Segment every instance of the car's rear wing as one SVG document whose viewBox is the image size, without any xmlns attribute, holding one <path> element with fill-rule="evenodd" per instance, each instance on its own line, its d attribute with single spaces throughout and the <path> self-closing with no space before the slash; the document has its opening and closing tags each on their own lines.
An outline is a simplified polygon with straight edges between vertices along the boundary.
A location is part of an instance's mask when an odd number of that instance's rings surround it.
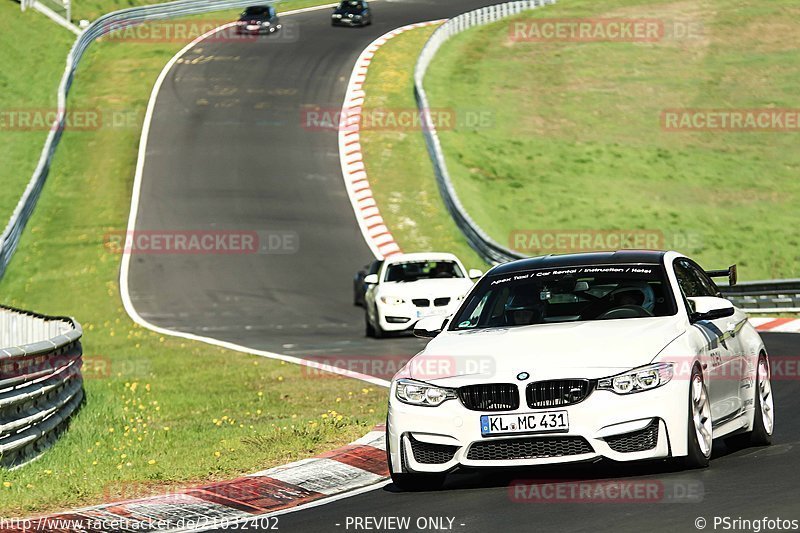
<svg viewBox="0 0 800 533">
<path fill-rule="evenodd" d="M 727 269 L 721 270 L 707 270 L 706 273 L 709 277 L 716 278 L 723 277 L 727 277 L 729 281 L 729 286 L 734 286 L 737 282 L 738 277 L 737 274 L 737 266 L 734 264 Z"/>
</svg>

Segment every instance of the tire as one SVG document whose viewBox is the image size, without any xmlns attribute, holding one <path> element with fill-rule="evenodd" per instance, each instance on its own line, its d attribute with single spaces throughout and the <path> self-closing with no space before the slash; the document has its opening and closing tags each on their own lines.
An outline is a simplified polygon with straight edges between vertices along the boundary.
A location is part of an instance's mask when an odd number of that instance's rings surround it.
<svg viewBox="0 0 800 533">
<path fill-rule="evenodd" d="M 367 317 L 368 328 L 372 328 L 371 329 L 373 333 L 371 336 L 377 339 L 380 339 L 386 337 L 386 332 L 381 328 L 379 318 L 374 326 L 369 323 L 369 318 Z M 375 313 L 376 319 L 378 316 L 378 312 L 376 307 L 374 315 Z"/>
<path fill-rule="evenodd" d="M 369 319 L 368 313 L 365 310 L 365 333 L 367 337 L 374 338 L 376 337 L 376 331 Z"/>
<path fill-rule="evenodd" d="M 692 372 L 688 397 L 687 431 L 688 435 L 688 454 L 683 459 L 683 466 L 689 469 L 704 468 L 708 466 L 711 455 L 713 443 L 713 432 L 711 424 L 710 402 L 706 385 L 699 368 L 695 367 Z"/>
<path fill-rule="evenodd" d="M 757 365 L 756 380 L 754 388 L 754 417 L 752 430 L 729 438 L 725 439 L 726 445 L 735 448 L 743 448 L 751 446 L 766 446 L 771 444 L 774 430 L 774 405 L 772 395 L 770 366 L 766 355 L 762 353 L 759 357 Z"/>
<path fill-rule="evenodd" d="M 446 474 L 437 474 L 399 473 L 393 472 L 389 440 L 388 419 L 387 419 L 385 440 L 386 444 L 387 461 L 392 481 L 395 487 L 405 492 L 415 492 L 429 490 L 437 490 L 442 487 L 446 478 Z"/>
</svg>

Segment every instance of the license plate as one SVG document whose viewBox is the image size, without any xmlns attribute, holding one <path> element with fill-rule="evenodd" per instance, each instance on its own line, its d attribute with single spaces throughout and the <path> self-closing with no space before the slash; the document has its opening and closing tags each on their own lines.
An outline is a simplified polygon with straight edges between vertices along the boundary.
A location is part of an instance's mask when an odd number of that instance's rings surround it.
<svg viewBox="0 0 800 533">
<path fill-rule="evenodd" d="M 417 310 L 416 314 L 418 319 L 433 316 L 442 315 L 446 314 L 446 310 L 432 309 L 428 309 L 426 310 Z"/>
<path fill-rule="evenodd" d="M 567 411 L 547 411 L 535 413 L 496 415 L 484 415 L 480 418 L 482 436 L 488 436 L 527 433 L 536 433 L 569 431 L 569 424 Z"/>
<path fill-rule="evenodd" d="M 260 30 L 260 26 L 256 25 L 247 25 L 247 30 L 251 31 Z"/>
</svg>

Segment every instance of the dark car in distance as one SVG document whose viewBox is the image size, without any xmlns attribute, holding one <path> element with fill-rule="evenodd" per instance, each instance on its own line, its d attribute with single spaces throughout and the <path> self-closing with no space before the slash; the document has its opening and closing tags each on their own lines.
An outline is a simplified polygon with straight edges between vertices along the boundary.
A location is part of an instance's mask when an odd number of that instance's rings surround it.
<svg viewBox="0 0 800 533">
<path fill-rule="evenodd" d="M 242 13 L 236 26 L 238 34 L 252 34 L 273 33 L 281 29 L 282 25 L 273 6 L 264 5 L 262 6 L 251 6 L 246 8 Z"/>
<path fill-rule="evenodd" d="M 383 263 L 383 260 L 374 260 L 369 264 L 364 266 L 362 270 L 358 271 L 354 277 L 353 283 L 354 293 L 354 305 L 364 307 L 365 305 L 365 294 L 367 289 L 367 285 L 364 281 L 367 275 L 378 273 Z"/>
<path fill-rule="evenodd" d="M 367 1 L 363 0 L 344 0 L 334 10 L 331 21 L 333 26 L 365 26 L 372 23 L 372 13 Z"/>
</svg>

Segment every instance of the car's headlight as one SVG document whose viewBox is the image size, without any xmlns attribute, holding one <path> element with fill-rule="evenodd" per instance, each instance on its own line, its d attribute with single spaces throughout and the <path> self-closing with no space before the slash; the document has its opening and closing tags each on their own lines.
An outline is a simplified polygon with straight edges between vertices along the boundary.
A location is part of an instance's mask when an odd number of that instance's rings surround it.
<svg viewBox="0 0 800 533">
<path fill-rule="evenodd" d="M 673 364 L 669 363 L 658 363 L 638 368 L 627 372 L 606 378 L 600 379 L 597 386 L 597 390 L 609 390 L 617 394 L 627 394 L 646 391 L 662 386 L 669 382 L 672 378 L 674 373 Z"/>
<path fill-rule="evenodd" d="M 387 305 L 400 305 L 405 303 L 405 300 L 401 298 L 392 296 L 381 296 L 380 298 L 381 302 L 382 302 Z"/>
<path fill-rule="evenodd" d="M 408 379 L 401 379 L 397 381 L 395 394 L 398 400 L 408 404 L 422 406 L 437 406 L 449 399 L 455 399 L 457 396 L 455 390 L 447 388 L 438 387 L 419 381 Z"/>
</svg>

